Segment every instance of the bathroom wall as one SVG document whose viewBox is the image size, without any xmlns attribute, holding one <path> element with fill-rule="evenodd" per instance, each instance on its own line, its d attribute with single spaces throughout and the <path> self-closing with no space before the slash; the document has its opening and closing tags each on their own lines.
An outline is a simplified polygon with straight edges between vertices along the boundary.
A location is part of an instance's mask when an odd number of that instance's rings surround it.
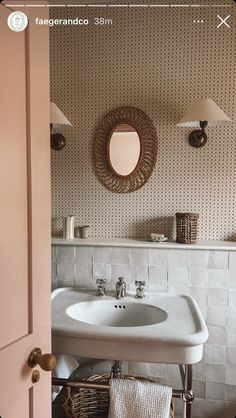
<svg viewBox="0 0 236 418">
<path fill-rule="evenodd" d="M 235 27 L 234 16 L 230 17 L 232 25 L 230 31 L 225 27 L 218 28 L 217 8 L 215 14 L 208 8 L 171 8 L 167 10 L 154 8 L 109 8 L 71 8 L 51 9 L 52 17 L 77 17 L 88 18 L 91 22 L 95 16 L 113 19 L 113 25 L 97 27 L 91 24 L 87 27 L 74 27 L 56 26 L 51 29 L 51 98 L 62 109 L 74 126 L 58 130 L 66 135 L 67 145 L 61 152 L 52 151 L 52 201 L 53 235 L 61 235 L 61 216 L 75 213 L 77 225 L 90 224 L 90 236 L 142 237 L 153 231 L 163 232 L 170 238 L 174 236 L 173 215 L 178 211 L 195 211 L 200 213 L 199 239 L 236 239 L 235 185 L 236 169 L 235 142 L 236 133 L 235 113 L 235 41 L 232 31 Z M 109 110 L 122 105 L 138 106 L 151 117 L 157 130 L 158 142 L 158 159 L 153 175 L 143 188 L 130 194 L 114 194 L 104 188 L 97 179 L 93 170 L 91 151 L 95 127 Z M 211 97 L 233 120 L 232 125 L 208 129 L 208 144 L 203 149 L 193 149 L 187 142 L 188 129 L 177 128 L 176 124 L 192 103 L 201 97 Z M 206 24 L 194 24 L 192 20 L 202 18 Z"/>
<path fill-rule="evenodd" d="M 236 312 L 236 251 L 219 251 L 125 248 L 118 247 L 60 246 L 52 245 L 52 287 L 73 286 L 95 289 L 97 276 L 107 278 L 108 282 L 107 289 L 114 290 L 116 281 L 119 275 L 124 275 L 130 291 L 135 290 L 134 283 L 135 279 L 146 280 L 147 290 L 152 291 L 188 294 L 194 297 L 197 302 L 206 321 L 209 331 L 209 338 L 204 348 L 204 356 L 202 361 L 194 366 L 194 390 L 197 398 L 194 402 L 193 413 L 193 418 L 234 418 L 236 413 L 236 334 L 235 330 Z M 176 388 L 181 387 L 178 368 L 174 365 L 140 364 L 129 363 L 127 370 L 131 373 L 160 376 L 162 382 Z M 182 402 L 176 400 L 177 418 L 181 412 Z"/>
</svg>

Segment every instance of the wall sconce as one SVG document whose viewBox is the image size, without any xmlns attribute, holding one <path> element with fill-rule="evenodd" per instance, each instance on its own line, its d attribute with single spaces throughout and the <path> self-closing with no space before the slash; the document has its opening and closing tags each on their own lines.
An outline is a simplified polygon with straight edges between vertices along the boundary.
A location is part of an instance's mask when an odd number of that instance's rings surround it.
<svg viewBox="0 0 236 418">
<path fill-rule="evenodd" d="M 62 134 L 58 133 L 52 133 L 52 130 L 54 126 L 67 125 L 73 126 L 72 125 L 63 113 L 54 102 L 50 102 L 50 142 L 51 148 L 58 151 L 64 148 L 66 142 L 65 138 Z"/>
<path fill-rule="evenodd" d="M 199 127 L 202 129 L 197 129 L 191 132 L 189 136 L 189 141 L 190 145 L 196 148 L 202 147 L 206 144 L 207 136 L 205 131 L 206 127 L 211 126 L 218 126 L 226 124 L 232 120 L 218 107 L 218 106 L 212 99 L 206 98 L 202 98 L 193 105 L 189 110 L 183 117 L 177 125 L 179 127 Z"/>
</svg>

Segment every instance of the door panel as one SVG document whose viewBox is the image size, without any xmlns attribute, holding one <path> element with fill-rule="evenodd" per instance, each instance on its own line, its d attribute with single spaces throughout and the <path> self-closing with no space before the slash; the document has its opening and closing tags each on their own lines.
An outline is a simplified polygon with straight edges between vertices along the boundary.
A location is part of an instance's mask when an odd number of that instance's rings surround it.
<svg viewBox="0 0 236 418">
<path fill-rule="evenodd" d="M 15 402 L 17 405 L 19 415 L 22 416 L 28 417 L 29 416 L 30 406 L 30 396 L 29 392 L 27 392 L 23 391 L 23 392 L 18 394 L 15 399 Z M 3 409 L 1 413 L 3 418 L 8 416 L 9 417 L 14 417 L 15 411 L 15 407 L 14 403 L 10 403 Z"/>
<path fill-rule="evenodd" d="M 26 8 L 16 8 L 27 14 L 29 21 L 27 29 L 23 32 L 12 32 L 7 25 L 7 17 L 12 11 L 5 1 L 0 7 L 0 52 L 1 62 L 0 95 L 1 108 L 0 117 L 0 229 L 1 233 L 0 246 L 0 360 L 0 417 L 5 418 L 50 418 L 51 412 L 50 373 L 35 367 L 40 373 L 40 380 L 33 385 L 31 378 L 33 370 L 27 364 L 28 356 L 33 348 L 40 347 L 43 353 L 50 352 L 51 348 L 50 301 L 50 173 L 49 158 L 50 154 L 49 125 L 49 39 L 47 26 L 35 26 L 35 17 L 48 18 L 48 7 Z M 43 0 L 38 3 L 47 5 Z"/>
<path fill-rule="evenodd" d="M 28 334 L 28 221 L 27 198 L 27 179 L 26 104 L 25 31 L 17 34 L 9 30 L 5 32 L 5 37 L 0 39 L 1 62 L 2 72 L 4 79 L 0 84 L 1 106 L 1 125 L 0 129 L 1 141 L 1 152 L 5 156 L 0 166 L 1 192 L 1 232 L 3 243 L 1 250 L 1 257 L 4 261 L 1 265 L 0 295 L 2 295 L 0 307 L 0 318 L 5 318 L 1 328 L 0 347 L 1 348 Z M 14 311 L 7 315 L 9 303 L 12 299 L 12 286 L 14 282 L 14 292 L 18 295 L 14 300 Z M 3 9 L 0 15 L 0 27 L 6 26 L 8 11 Z M 22 243 L 13 254 L 14 241 Z"/>
</svg>

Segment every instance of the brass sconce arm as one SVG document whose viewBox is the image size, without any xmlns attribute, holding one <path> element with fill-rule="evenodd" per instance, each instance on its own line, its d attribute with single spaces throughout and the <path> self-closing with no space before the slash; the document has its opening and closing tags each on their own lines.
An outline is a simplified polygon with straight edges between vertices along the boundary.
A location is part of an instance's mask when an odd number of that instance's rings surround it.
<svg viewBox="0 0 236 418">
<path fill-rule="evenodd" d="M 207 121 L 200 121 L 200 125 L 201 129 L 198 129 L 191 132 L 189 136 L 189 142 L 192 147 L 197 148 L 203 147 L 206 144 L 207 140 L 207 135 L 205 131 L 206 127 L 207 127 L 208 123 Z"/>
</svg>

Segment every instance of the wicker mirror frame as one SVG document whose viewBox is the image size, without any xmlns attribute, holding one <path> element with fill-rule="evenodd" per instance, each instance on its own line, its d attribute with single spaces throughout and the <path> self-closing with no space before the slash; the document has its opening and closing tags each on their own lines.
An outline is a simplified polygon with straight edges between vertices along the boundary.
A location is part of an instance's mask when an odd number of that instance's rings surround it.
<svg viewBox="0 0 236 418">
<path fill-rule="evenodd" d="M 147 114 L 138 108 L 126 106 L 117 108 L 107 113 L 96 129 L 93 145 L 93 160 L 95 172 L 101 183 L 109 190 L 116 193 L 129 193 L 139 189 L 148 181 L 155 167 L 157 156 L 158 142 L 155 128 L 151 120 Z M 140 141 L 140 155 L 139 160 L 133 172 L 125 176 L 120 175 L 113 170 L 110 160 L 109 151 L 111 136 L 118 124 L 129 124 L 137 131 Z"/>
</svg>

